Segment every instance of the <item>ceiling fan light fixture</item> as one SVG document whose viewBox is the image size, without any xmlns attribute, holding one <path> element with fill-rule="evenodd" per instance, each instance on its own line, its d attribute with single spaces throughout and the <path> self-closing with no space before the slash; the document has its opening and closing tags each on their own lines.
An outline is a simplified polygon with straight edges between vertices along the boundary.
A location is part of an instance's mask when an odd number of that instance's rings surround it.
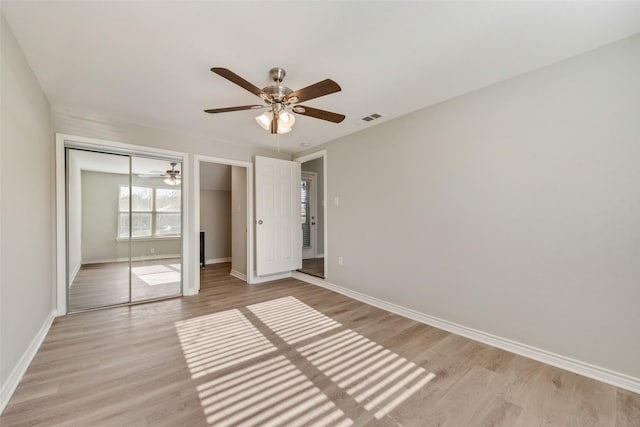
<svg viewBox="0 0 640 427">
<path fill-rule="evenodd" d="M 175 186 L 180 185 L 181 181 L 180 179 L 173 175 L 170 176 L 163 180 L 163 182 L 168 185 L 173 186 Z"/>
<path fill-rule="evenodd" d="M 278 128 L 285 131 L 281 133 L 286 133 L 290 131 L 295 122 L 295 116 L 287 111 L 281 111 L 278 115 Z"/>
<path fill-rule="evenodd" d="M 270 130 L 273 114 L 269 111 L 266 112 L 256 117 L 256 122 L 265 130 Z"/>
</svg>

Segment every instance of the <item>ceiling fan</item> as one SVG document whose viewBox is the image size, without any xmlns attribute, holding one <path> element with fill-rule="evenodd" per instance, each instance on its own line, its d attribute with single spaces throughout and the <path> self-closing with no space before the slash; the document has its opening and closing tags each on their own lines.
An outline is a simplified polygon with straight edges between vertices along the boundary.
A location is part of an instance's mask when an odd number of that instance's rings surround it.
<svg viewBox="0 0 640 427">
<path fill-rule="evenodd" d="M 295 91 L 283 85 L 282 82 L 286 74 L 285 70 L 281 68 L 272 68 L 269 72 L 270 77 L 275 83 L 261 89 L 226 68 L 213 67 L 211 71 L 236 84 L 259 97 L 264 101 L 264 105 L 250 105 L 203 110 L 211 114 L 236 111 L 269 108 L 266 112 L 256 117 L 256 121 L 263 129 L 268 130 L 273 134 L 281 134 L 290 132 L 295 121 L 294 113 L 335 123 L 340 123 L 345 119 L 345 115 L 297 104 L 306 101 L 341 91 L 341 87 L 333 80 L 327 79 Z"/>
<path fill-rule="evenodd" d="M 168 185 L 176 186 L 180 184 L 181 180 L 180 171 L 175 169 L 177 162 L 170 162 L 171 169 L 164 172 L 160 171 L 153 170 L 146 174 L 138 174 L 138 177 L 145 178 L 165 178 L 163 182 Z"/>
</svg>

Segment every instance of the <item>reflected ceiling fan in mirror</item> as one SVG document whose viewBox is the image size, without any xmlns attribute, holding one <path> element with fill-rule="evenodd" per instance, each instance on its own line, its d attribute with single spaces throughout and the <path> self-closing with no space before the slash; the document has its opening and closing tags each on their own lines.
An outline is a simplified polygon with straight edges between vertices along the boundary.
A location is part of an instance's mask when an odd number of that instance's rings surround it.
<svg viewBox="0 0 640 427">
<path fill-rule="evenodd" d="M 153 170 L 146 174 L 137 174 L 138 177 L 145 178 L 166 178 L 162 181 L 168 185 L 175 186 L 180 185 L 181 181 L 180 171 L 175 169 L 177 162 L 170 162 L 171 168 L 165 172 Z"/>
<path fill-rule="evenodd" d="M 163 182 L 168 185 L 175 186 L 180 185 L 181 181 L 180 172 L 179 170 L 174 170 L 177 165 L 177 163 L 172 161 L 171 166 L 171 170 L 167 170 L 165 176 L 166 177 Z"/>
<path fill-rule="evenodd" d="M 290 132 L 295 121 L 294 113 L 339 124 L 345 119 L 345 115 L 301 105 L 299 103 L 341 91 L 341 87 L 333 80 L 327 79 L 295 91 L 281 84 L 286 74 L 285 70 L 281 68 L 271 68 L 269 74 L 274 83 L 261 89 L 226 68 L 213 67 L 211 71 L 232 82 L 259 97 L 264 101 L 264 105 L 250 105 L 203 110 L 211 114 L 256 109 L 267 109 L 267 111 L 256 117 L 257 123 L 264 129 L 269 131 L 273 134 L 282 134 Z"/>
</svg>

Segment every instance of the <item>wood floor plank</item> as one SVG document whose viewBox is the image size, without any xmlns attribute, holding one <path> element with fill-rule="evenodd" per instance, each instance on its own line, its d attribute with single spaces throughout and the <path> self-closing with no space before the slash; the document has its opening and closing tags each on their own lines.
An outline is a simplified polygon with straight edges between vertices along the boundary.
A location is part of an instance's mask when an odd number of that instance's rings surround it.
<svg viewBox="0 0 640 427">
<path fill-rule="evenodd" d="M 218 425 L 259 426 L 297 425 L 410 426 L 640 426 L 640 396 L 407 319 L 295 279 L 285 279 L 253 287 L 229 275 L 230 264 L 218 264 L 202 270 L 200 295 L 134 306 L 79 313 L 57 318 L 0 419 L 1 426 L 209 426 Z"/>
<path fill-rule="evenodd" d="M 625 390 L 617 389 L 616 392 L 616 410 L 615 427 L 625 427 L 640 426 L 640 394 L 633 393 Z"/>
</svg>

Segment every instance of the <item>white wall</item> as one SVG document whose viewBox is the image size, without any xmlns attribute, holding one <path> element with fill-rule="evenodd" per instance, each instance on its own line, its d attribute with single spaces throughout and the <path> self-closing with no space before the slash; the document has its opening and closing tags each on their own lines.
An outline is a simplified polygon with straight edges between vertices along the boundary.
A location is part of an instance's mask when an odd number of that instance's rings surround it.
<svg viewBox="0 0 640 427">
<path fill-rule="evenodd" d="M 331 253 L 328 281 L 433 316 L 636 377 L 640 378 L 640 77 L 640 35 L 390 121 L 328 144 L 328 189 Z M 344 266 L 337 265 L 337 256 L 344 256 Z"/>
<path fill-rule="evenodd" d="M 241 274 L 247 275 L 247 180 L 247 169 L 243 167 L 231 166 L 231 209 L 232 235 L 231 239 L 232 253 L 232 270 Z"/>
<path fill-rule="evenodd" d="M 205 231 L 205 260 L 212 260 L 224 258 L 229 258 L 232 256 L 231 243 L 231 191 L 213 190 L 200 190 L 200 231 Z"/>
<path fill-rule="evenodd" d="M 67 248 L 68 254 L 69 281 L 72 282 L 80 268 L 82 263 L 82 177 L 80 168 L 74 155 L 68 156 L 67 163 L 68 209 L 68 220 L 67 222 L 68 230 Z"/>
<path fill-rule="evenodd" d="M 20 369 L 19 362 L 51 314 L 53 305 L 52 284 L 55 272 L 52 258 L 54 225 L 53 192 L 53 141 L 51 129 L 49 104 L 10 30 L 4 16 L 0 12 L 1 42 L 1 90 L 2 96 L 1 111 L 0 198 L 0 266 L 0 383 L 3 401 L 9 395 L 11 385 L 8 380 Z"/>
<path fill-rule="evenodd" d="M 317 247 L 317 253 L 320 255 L 324 253 L 324 210 L 322 205 L 324 188 L 324 173 L 323 166 L 324 158 L 318 158 L 301 164 L 301 170 L 308 172 L 315 172 L 317 176 L 316 187 L 316 195 L 317 205 L 316 209 Z"/>
</svg>

